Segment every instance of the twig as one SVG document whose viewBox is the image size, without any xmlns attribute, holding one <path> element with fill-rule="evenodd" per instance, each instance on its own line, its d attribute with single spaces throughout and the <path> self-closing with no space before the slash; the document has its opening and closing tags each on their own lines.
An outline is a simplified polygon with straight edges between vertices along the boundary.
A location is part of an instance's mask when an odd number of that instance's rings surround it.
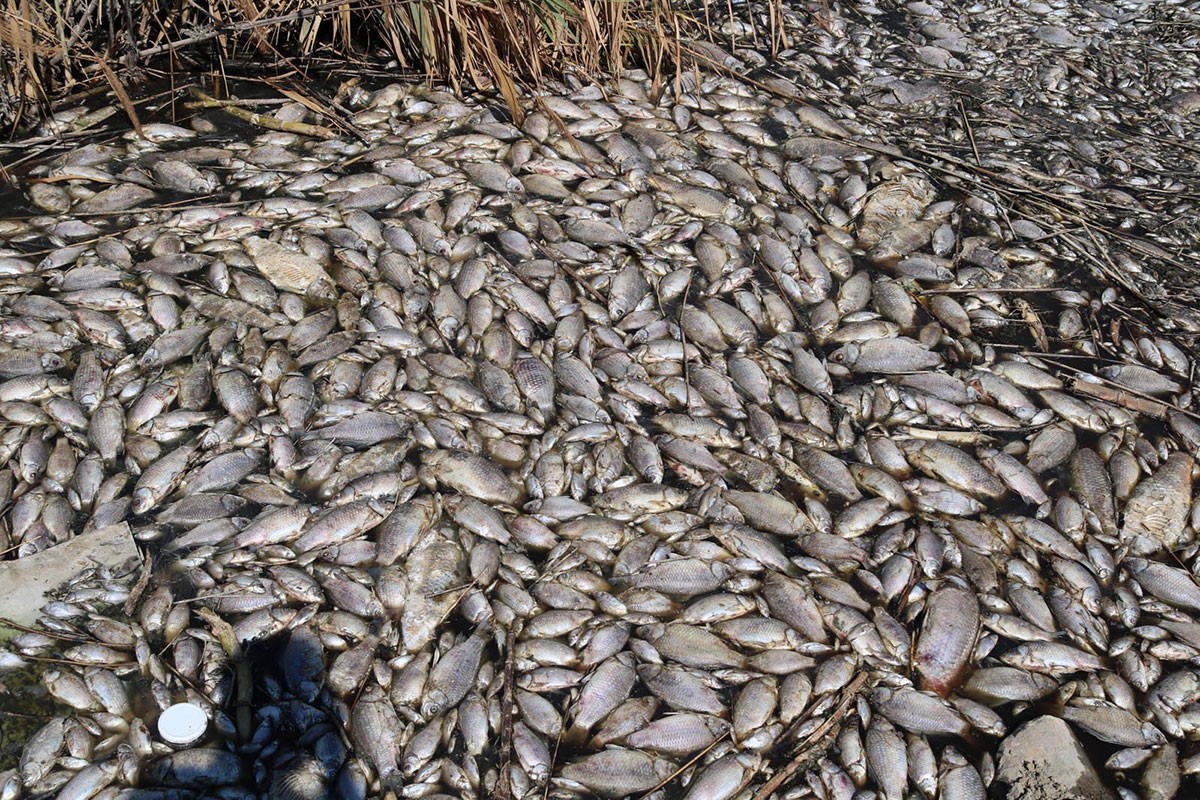
<svg viewBox="0 0 1200 800">
<path fill-rule="evenodd" d="M 1072 391 L 1119 405 L 1132 410 L 1162 418 L 1171 410 L 1200 421 L 1200 414 L 1162 400 L 1094 374 L 1067 364 L 1055 364 L 1058 368 L 1079 376 L 1087 375 L 1100 381 L 1076 378 L 1070 387 Z M 1035 353 L 1027 351 L 1021 355 L 1030 355 L 1049 360 L 1067 357 L 1049 353 Z"/>
<path fill-rule="evenodd" d="M 861 672 L 845 687 L 837 707 L 822 724 L 800 743 L 798 753 L 789 764 L 777 773 L 754 795 L 753 800 L 765 800 L 781 787 L 803 768 L 811 764 L 814 749 L 840 726 L 849 709 L 868 679 L 867 672 Z"/>
<path fill-rule="evenodd" d="M 345 114 L 346 110 L 340 106 L 336 100 L 326 106 L 321 103 L 314 92 L 306 93 L 298 88 L 294 89 L 283 86 L 281 82 L 269 79 L 265 82 L 274 89 L 292 101 L 302 105 L 314 113 L 329 120 L 361 141 L 366 142 L 368 137 L 347 119 L 335 112 L 339 111 Z"/>
<path fill-rule="evenodd" d="M 560 725 L 558 734 L 555 740 L 555 746 L 551 757 L 549 774 L 553 775 L 562 739 L 562 729 Z M 543 795 L 543 800 L 547 800 L 552 783 L 550 780 L 547 779 Z"/>
<path fill-rule="evenodd" d="M 919 293 L 927 295 L 990 294 L 1044 294 L 1062 291 L 1062 287 L 1016 288 L 999 287 L 995 288 L 980 287 L 972 288 L 921 288 Z"/>
<path fill-rule="evenodd" d="M 4 550 L 0 550 L 0 556 L 6 555 L 19 549 L 25 542 L 17 542 L 12 544 Z M 6 505 L 4 511 L 7 511 L 7 507 Z"/>
<path fill-rule="evenodd" d="M 138 61 L 138 57 L 135 45 L 137 38 L 137 33 L 134 23 L 132 5 L 129 0 L 124 0 L 123 6 L 125 14 L 126 29 L 129 40 L 129 46 L 125 56 L 126 60 L 126 67 L 131 68 L 136 67 Z M 110 69 L 103 60 L 100 63 L 107 74 Z M 135 121 L 134 126 L 138 132 L 139 138 L 141 135 L 139 125 Z"/>
<path fill-rule="evenodd" d="M 533 99 L 535 104 L 553 122 L 565 139 L 576 153 L 582 166 L 594 175 L 595 173 L 592 167 L 592 163 L 588 155 L 561 117 L 546 104 L 541 94 L 534 94 Z"/>
<path fill-rule="evenodd" d="M 664 786 L 665 786 L 680 775 L 693 764 L 713 749 L 719 743 L 730 736 L 730 732 L 727 731 L 716 739 L 706 747 L 682 765 L 674 772 L 655 786 L 643 794 L 639 800 L 645 800 Z"/>
<path fill-rule="evenodd" d="M 22 660 L 43 663 L 87 667 L 103 666 L 103 668 L 128 667 L 138 664 L 136 661 L 127 661 L 106 663 L 99 665 L 92 661 L 82 661 L 56 657 L 37 656 L 26 654 L 17 654 Z"/>
<path fill-rule="evenodd" d="M 331 129 L 321 126 L 298 122 L 283 121 L 270 117 L 251 112 L 236 106 L 220 105 L 223 111 L 250 124 L 267 129 L 326 139 L 332 138 L 336 135 Z M 211 102 L 219 105 L 219 101 L 196 87 L 191 87 L 190 92 L 199 100 L 203 102 Z"/>
<path fill-rule="evenodd" d="M 971 145 L 975 161 L 977 166 L 982 166 L 982 164 L 971 125 L 962 99 L 959 97 L 957 101 L 962 119 Z"/>
<path fill-rule="evenodd" d="M 512 800 L 511 769 L 513 746 L 514 693 L 513 689 L 515 666 L 514 628 L 510 625 L 506 630 L 505 643 L 506 653 L 502 691 L 501 740 L 501 756 L 499 764 L 499 775 L 494 797 L 498 800 Z"/>
<path fill-rule="evenodd" d="M 49 719 L 55 716 L 50 714 L 44 715 L 27 714 L 4 709 L 0 709 L 0 715 L 9 717 L 25 719 Z"/>
<path fill-rule="evenodd" d="M 138 137 L 144 139 L 140 120 L 132 101 L 119 78 L 108 64 L 106 59 L 102 59 L 99 63 L 105 78 L 112 88 Z"/>
<path fill-rule="evenodd" d="M 1094 398 L 1160 419 L 1165 419 L 1169 411 L 1173 410 L 1186 414 L 1190 413 L 1185 410 L 1164 402 L 1144 397 L 1138 392 L 1125 388 L 1118 389 L 1108 385 L 1080 379 L 1071 382 L 1070 387 L 1072 392 Z"/>
<path fill-rule="evenodd" d="M 440 597 L 455 592 L 461 592 L 460 596 L 456 599 L 456 603 L 461 600 L 462 596 L 477 584 L 473 579 L 472 581 L 429 594 L 427 597 L 432 598 Z"/>
<path fill-rule="evenodd" d="M 184 109 L 196 109 L 223 108 L 227 106 L 251 107 L 258 106 L 277 106 L 292 102 L 286 98 L 267 98 L 255 99 L 234 99 L 203 101 L 199 100 L 189 101 L 183 104 Z"/>
<path fill-rule="evenodd" d="M 477 585 L 474 580 L 470 583 L 465 585 L 452 604 L 443 615 L 438 623 L 439 627 L 451 616 L 468 593 Z M 446 594 L 450 591 L 455 591 L 460 587 L 455 587 L 451 589 L 430 596 L 437 597 Z"/>
<path fill-rule="evenodd" d="M 35 628 L 23 625 L 17 621 L 2 617 L 0 617 L 0 627 L 7 628 L 25 633 L 31 633 L 45 636 L 56 639 L 75 642 L 84 642 L 88 640 L 86 636 L 71 634 L 60 631 L 52 631 L 47 629 Z"/>
<path fill-rule="evenodd" d="M 51 59 L 51 63 L 56 64 L 61 62 L 66 56 L 87 27 L 85 22 L 92 14 L 97 3 L 93 0 L 87 9 L 81 14 L 74 18 L 81 21 L 71 26 L 72 34 L 70 38 L 66 38 L 66 32 L 64 28 L 65 19 L 61 10 L 55 2 L 55 27 L 59 43 L 55 56 Z"/>
</svg>

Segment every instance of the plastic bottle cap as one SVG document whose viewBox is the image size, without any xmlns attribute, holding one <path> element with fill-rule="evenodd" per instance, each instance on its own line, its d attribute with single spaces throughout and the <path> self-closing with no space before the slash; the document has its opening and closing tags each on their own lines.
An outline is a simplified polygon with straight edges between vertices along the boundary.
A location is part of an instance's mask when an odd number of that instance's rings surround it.
<svg viewBox="0 0 1200 800">
<path fill-rule="evenodd" d="M 170 744 L 185 747 L 196 743 L 204 734 L 208 725 L 207 715 L 202 708 L 194 704 L 185 702 L 172 705 L 161 714 L 158 721 L 158 730 L 163 739 Z"/>
</svg>

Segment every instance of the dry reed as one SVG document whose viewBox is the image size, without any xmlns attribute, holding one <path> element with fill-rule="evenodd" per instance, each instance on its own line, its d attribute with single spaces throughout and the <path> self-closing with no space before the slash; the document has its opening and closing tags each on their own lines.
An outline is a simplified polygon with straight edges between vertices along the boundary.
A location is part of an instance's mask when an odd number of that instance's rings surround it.
<svg viewBox="0 0 1200 800">
<path fill-rule="evenodd" d="M 629 66 L 641 65 L 660 77 L 679 66 L 686 42 L 712 40 L 710 4 L 687 10 L 671 0 L 0 0 L 0 122 L 11 137 L 21 125 L 45 116 L 52 99 L 84 88 L 107 85 L 118 95 L 135 94 L 141 67 L 151 65 L 174 72 L 218 71 L 230 64 L 249 64 L 262 75 L 312 71 L 314 63 L 338 63 L 344 68 L 390 64 L 395 73 L 443 81 L 455 89 L 498 92 L 518 117 L 520 92 L 569 71 L 586 76 L 612 75 Z M 770 0 L 773 13 L 781 0 Z"/>
</svg>

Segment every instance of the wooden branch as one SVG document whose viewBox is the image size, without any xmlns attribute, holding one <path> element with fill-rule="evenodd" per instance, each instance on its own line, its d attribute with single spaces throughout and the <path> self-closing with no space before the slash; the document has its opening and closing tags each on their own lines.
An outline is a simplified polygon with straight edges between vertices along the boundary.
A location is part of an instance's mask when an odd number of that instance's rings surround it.
<svg viewBox="0 0 1200 800">
<path fill-rule="evenodd" d="M 837 707 L 822 724 L 801 742 L 797 754 L 788 765 L 778 772 L 754 795 L 753 800 L 766 800 L 801 770 L 809 766 L 815 761 L 823 741 L 836 734 L 849 710 L 867 681 L 869 675 L 865 672 L 860 672 L 843 690 L 842 695 Z"/>
<path fill-rule="evenodd" d="M 515 711 L 514 675 L 515 671 L 515 629 L 511 626 L 506 629 L 505 642 L 506 652 L 502 690 L 501 739 L 501 749 L 498 780 L 494 795 L 497 800 L 512 800 L 511 769 L 513 750 L 513 722 Z"/>
<path fill-rule="evenodd" d="M 271 117 L 251 112 L 237 106 L 225 104 L 210 95 L 195 87 L 191 87 L 190 92 L 199 102 L 219 108 L 225 112 L 250 124 L 267 129 L 326 139 L 333 138 L 336 134 L 330 129 L 322 126 L 299 122 L 282 121 Z"/>
</svg>

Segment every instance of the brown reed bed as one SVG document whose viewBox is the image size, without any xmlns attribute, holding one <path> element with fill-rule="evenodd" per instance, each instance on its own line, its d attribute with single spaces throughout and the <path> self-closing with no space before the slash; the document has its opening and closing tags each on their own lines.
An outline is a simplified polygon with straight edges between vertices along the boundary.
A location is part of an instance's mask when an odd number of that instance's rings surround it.
<svg viewBox="0 0 1200 800">
<path fill-rule="evenodd" d="M 148 67 L 172 73 L 222 72 L 227 65 L 249 66 L 262 76 L 318 72 L 335 64 L 340 73 L 357 69 L 389 70 L 402 77 L 442 81 L 459 91 L 478 90 L 499 93 L 517 116 L 519 93 L 568 72 L 589 77 L 618 74 L 624 67 L 639 66 L 664 81 L 685 62 L 692 45 L 719 40 L 712 20 L 737 15 L 732 0 L 699 0 L 700 5 L 681 6 L 677 0 L 0 0 L 0 138 L 10 138 L 47 113 L 55 99 L 91 88 L 109 88 L 127 110 Z M 760 45 L 779 46 L 781 34 L 773 29 Z M 771 19 L 779 19 L 779 0 L 767 0 Z"/>
</svg>

